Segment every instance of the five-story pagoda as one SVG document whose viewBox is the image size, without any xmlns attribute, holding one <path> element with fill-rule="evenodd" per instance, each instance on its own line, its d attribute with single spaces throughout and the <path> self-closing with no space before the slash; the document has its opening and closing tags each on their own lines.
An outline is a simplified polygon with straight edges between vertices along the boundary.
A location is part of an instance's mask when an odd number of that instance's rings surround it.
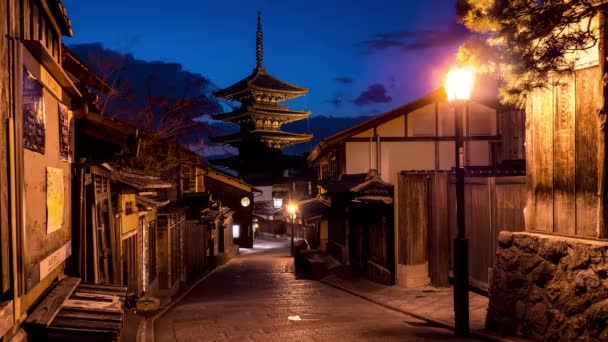
<svg viewBox="0 0 608 342">
<path fill-rule="evenodd" d="M 229 87 L 215 92 L 216 97 L 241 103 L 240 107 L 228 113 L 212 115 L 214 119 L 240 125 L 240 131 L 237 133 L 213 138 L 214 141 L 234 146 L 239 148 L 239 156 L 214 161 L 214 163 L 226 166 L 239 172 L 239 175 L 249 182 L 258 183 L 283 174 L 283 169 L 298 167 L 303 158 L 287 156 L 282 153 L 283 148 L 290 145 L 309 141 L 313 135 L 288 132 L 280 130 L 283 124 L 304 119 L 310 115 L 310 111 L 301 111 L 291 110 L 279 102 L 299 97 L 306 94 L 308 89 L 293 85 L 278 79 L 268 74 L 262 64 L 263 58 L 263 46 L 260 13 L 258 10 L 258 19 L 256 41 L 256 66 L 251 75 Z"/>
</svg>

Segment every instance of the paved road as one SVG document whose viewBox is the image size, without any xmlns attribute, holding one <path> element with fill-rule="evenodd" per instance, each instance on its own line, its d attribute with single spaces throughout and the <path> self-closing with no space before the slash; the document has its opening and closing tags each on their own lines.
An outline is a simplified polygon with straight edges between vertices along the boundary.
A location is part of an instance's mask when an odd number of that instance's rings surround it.
<svg viewBox="0 0 608 342">
<path fill-rule="evenodd" d="M 197 287 L 177 305 L 155 322 L 156 341 L 362 341 L 446 341 L 463 341 L 452 338 L 452 332 L 441 328 L 430 327 L 424 322 L 407 315 L 400 314 L 314 280 L 298 279 L 293 272 L 293 263 L 289 257 L 288 240 L 258 240 L 254 249 L 234 260 L 211 276 Z"/>
</svg>

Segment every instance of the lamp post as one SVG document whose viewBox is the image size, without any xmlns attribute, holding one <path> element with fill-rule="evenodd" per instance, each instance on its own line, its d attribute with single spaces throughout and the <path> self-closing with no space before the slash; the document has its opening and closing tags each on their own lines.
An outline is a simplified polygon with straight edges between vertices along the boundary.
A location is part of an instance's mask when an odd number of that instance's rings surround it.
<svg viewBox="0 0 608 342">
<path fill-rule="evenodd" d="M 294 224 L 295 216 L 297 209 L 297 205 L 292 203 L 291 203 L 287 206 L 287 210 L 290 216 L 291 220 L 291 255 L 293 258 L 294 254 Z"/>
<path fill-rule="evenodd" d="M 454 105 L 455 113 L 455 160 L 456 178 L 457 236 L 454 241 L 454 296 L 455 330 L 456 336 L 467 336 L 469 332 L 469 305 L 468 290 L 469 286 L 468 257 L 468 241 L 465 234 L 464 180 L 464 163 L 463 114 L 467 108 L 467 101 L 469 100 L 474 81 L 475 75 L 473 68 L 452 68 L 446 76 L 445 88 L 448 101 Z"/>
</svg>

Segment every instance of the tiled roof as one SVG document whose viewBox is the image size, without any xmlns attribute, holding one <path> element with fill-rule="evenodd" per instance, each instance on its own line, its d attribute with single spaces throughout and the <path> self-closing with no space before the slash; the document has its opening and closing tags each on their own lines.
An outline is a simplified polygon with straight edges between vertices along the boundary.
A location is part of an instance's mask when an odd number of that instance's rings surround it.
<svg viewBox="0 0 608 342">
<path fill-rule="evenodd" d="M 127 173 L 123 171 L 119 171 L 118 173 L 113 175 L 113 179 L 117 181 L 128 185 L 140 190 L 147 189 L 154 189 L 171 188 L 175 186 L 175 185 L 169 182 L 164 181 L 157 177 L 148 176 L 132 173 Z"/>
<path fill-rule="evenodd" d="M 238 82 L 226 88 L 219 90 L 214 94 L 218 97 L 224 97 L 229 98 L 236 94 L 243 93 L 253 90 L 257 90 L 273 92 L 282 92 L 298 94 L 304 95 L 308 90 L 307 88 L 300 87 L 283 81 L 266 73 L 263 68 L 256 68 L 252 74 Z"/>
</svg>

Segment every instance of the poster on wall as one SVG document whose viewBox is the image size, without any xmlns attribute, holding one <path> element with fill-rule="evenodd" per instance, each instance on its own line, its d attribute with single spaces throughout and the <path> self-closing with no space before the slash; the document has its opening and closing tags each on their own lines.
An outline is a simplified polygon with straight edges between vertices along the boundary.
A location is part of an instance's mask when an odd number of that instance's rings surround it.
<svg viewBox="0 0 608 342">
<path fill-rule="evenodd" d="M 72 162 L 72 152 L 73 130 L 72 128 L 73 124 L 72 117 L 73 119 L 73 112 L 69 110 L 64 104 L 59 104 L 58 112 L 59 120 L 59 135 L 60 157 L 62 161 Z"/>
<path fill-rule="evenodd" d="M 36 78 L 31 73 L 24 69 L 23 76 L 23 129 L 24 147 L 29 150 L 43 154 L 45 153 L 45 113 L 43 99 L 43 90 L 42 86 Z"/>
<path fill-rule="evenodd" d="M 47 181 L 47 233 L 53 232 L 62 228 L 63 224 L 64 191 L 63 180 L 63 170 L 51 167 L 46 167 Z"/>
</svg>

